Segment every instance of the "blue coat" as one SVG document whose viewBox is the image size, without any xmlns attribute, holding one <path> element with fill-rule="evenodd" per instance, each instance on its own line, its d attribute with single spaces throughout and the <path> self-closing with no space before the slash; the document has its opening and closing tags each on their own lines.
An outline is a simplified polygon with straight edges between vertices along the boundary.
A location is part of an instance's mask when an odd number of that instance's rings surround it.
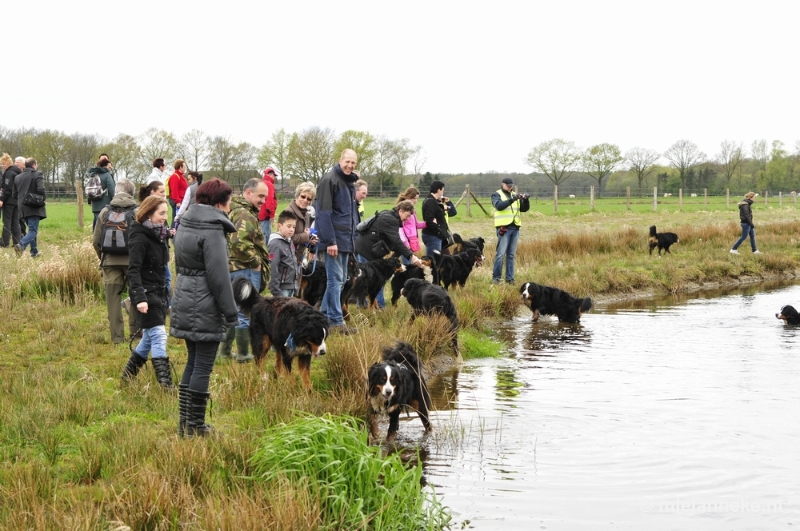
<svg viewBox="0 0 800 531">
<path fill-rule="evenodd" d="M 359 221 L 355 197 L 354 183 L 358 178 L 356 174 L 345 175 L 337 162 L 332 170 L 325 174 L 317 187 L 315 227 L 319 238 L 318 251 L 325 252 L 328 246 L 337 245 L 339 252 L 346 253 L 353 253 L 355 249 L 356 227 Z"/>
</svg>

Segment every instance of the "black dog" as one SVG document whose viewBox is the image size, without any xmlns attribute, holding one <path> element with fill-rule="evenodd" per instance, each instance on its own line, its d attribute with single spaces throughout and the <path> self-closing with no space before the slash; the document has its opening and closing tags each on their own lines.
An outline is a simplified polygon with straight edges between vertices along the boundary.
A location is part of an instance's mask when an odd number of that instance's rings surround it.
<svg viewBox="0 0 800 531">
<path fill-rule="evenodd" d="M 327 276 L 324 264 L 320 261 L 313 261 L 302 267 L 302 274 L 300 282 L 300 287 L 299 298 L 306 301 L 312 306 L 318 307 L 318 302 L 320 304 L 326 290 L 327 280 Z"/>
<path fill-rule="evenodd" d="M 359 264 L 360 273 L 357 278 L 350 296 L 360 300 L 364 298 L 368 299 L 368 308 L 378 309 L 378 304 L 376 298 L 378 294 L 384 287 L 387 281 L 394 275 L 405 271 L 406 268 L 396 256 L 390 258 L 373 260 L 368 262 Z M 343 301 L 343 313 L 347 310 Z"/>
<path fill-rule="evenodd" d="M 480 251 L 476 248 L 466 248 L 465 250 L 453 255 L 447 255 L 437 254 L 438 252 L 434 251 L 437 262 L 438 275 L 442 286 L 446 290 L 452 285 L 464 286 L 473 268 L 477 264 L 482 262 L 482 256 Z"/>
<path fill-rule="evenodd" d="M 800 325 L 800 314 L 796 309 L 789 305 L 781 307 L 780 313 L 775 314 L 777 318 L 783 320 L 788 324 L 793 325 Z"/>
<path fill-rule="evenodd" d="M 435 267 L 433 259 L 428 256 L 422 256 L 420 259 L 423 265 L 421 267 L 413 264 L 407 264 L 404 272 L 395 273 L 391 280 L 392 295 L 391 304 L 396 307 L 397 300 L 401 297 L 401 291 L 407 279 L 414 278 L 422 279 L 434 284 L 438 284 L 438 272 Z"/>
<path fill-rule="evenodd" d="M 533 320 L 538 321 L 540 315 L 557 315 L 559 321 L 573 323 L 579 322 L 582 313 L 589 311 L 592 307 L 592 302 L 590 298 L 575 298 L 568 293 L 557 288 L 529 282 L 523 284 L 520 289 L 523 301 L 533 312 Z"/>
<path fill-rule="evenodd" d="M 310 370 L 311 358 L 326 354 L 326 340 L 329 330 L 329 323 L 326 317 L 303 300 L 287 297 L 261 297 L 248 280 L 243 278 L 236 278 L 233 282 L 234 297 L 242 312 L 250 316 L 250 336 L 253 353 L 257 366 L 262 370 L 264 359 L 271 346 L 276 350 L 276 371 L 278 375 L 291 373 L 292 359 L 297 357 L 302 380 L 307 389 L 311 388 Z"/>
<path fill-rule="evenodd" d="M 457 335 L 459 327 L 458 319 L 455 307 L 447 292 L 442 287 L 431 284 L 421 279 L 408 279 L 401 291 L 413 309 L 411 319 L 412 323 L 419 314 L 435 314 L 445 316 L 450 322 L 450 332 L 455 353 L 459 353 Z"/>
<path fill-rule="evenodd" d="M 651 256 L 652 254 L 652 250 L 658 246 L 658 255 L 661 256 L 661 251 L 663 250 L 667 253 L 671 253 L 669 249 L 672 244 L 679 243 L 679 239 L 677 234 L 672 232 L 658 233 L 655 225 L 650 227 L 649 250 Z"/>
<path fill-rule="evenodd" d="M 414 350 L 408 343 L 398 341 L 395 346 L 383 349 L 383 362 L 372 365 L 368 372 L 368 382 L 367 397 L 369 409 L 369 417 L 368 421 L 370 432 L 373 438 L 377 438 L 377 415 L 389 414 L 389 426 L 386 441 L 393 441 L 399 426 L 399 419 L 402 409 L 412 409 L 417 412 L 426 432 L 430 430 L 429 409 L 431 401 L 423 373 L 423 367 Z"/>
<path fill-rule="evenodd" d="M 485 245 L 485 241 L 483 237 L 476 237 L 465 240 L 457 233 L 453 233 L 454 244 L 452 250 L 452 254 L 456 254 L 470 248 L 477 248 L 482 256 Z"/>
</svg>

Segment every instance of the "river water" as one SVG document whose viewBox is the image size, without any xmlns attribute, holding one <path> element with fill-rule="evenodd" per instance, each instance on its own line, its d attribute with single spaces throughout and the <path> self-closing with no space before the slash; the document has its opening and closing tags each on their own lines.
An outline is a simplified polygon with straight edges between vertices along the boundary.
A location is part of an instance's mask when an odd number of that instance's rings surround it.
<svg viewBox="0 0 800 531">
<path fill-rule="evenodd" d="M 399 427 L 404 440 L 421 445 L 426 481 L 454 515 L 453 529 L 501 530 L 544 529 L 558 530 L 629 529 L 641 530 L 800 529 L 800 327 L 786 326 L 774 316 L 785 303 L 800 307 L 800 285 L 756 286 L 743 290 L 595 308 L 576 326 L 545 319 L 533 324 L 528 313 L 502 326 L 497 333 L 511 348 L 504 358 L 474 360 L 433 383 L 435 434 L 422 438 L 421 424 L 414 416 Z"/>
</svg>

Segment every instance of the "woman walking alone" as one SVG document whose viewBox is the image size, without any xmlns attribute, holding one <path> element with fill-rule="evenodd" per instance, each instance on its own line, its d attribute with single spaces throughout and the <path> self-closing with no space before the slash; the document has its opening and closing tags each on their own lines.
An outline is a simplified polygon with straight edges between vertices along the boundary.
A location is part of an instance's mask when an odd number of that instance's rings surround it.
<svg viewBox="0 0 800 531">
<path fill-rule="evenodd" d="M 205 421 L 205 413 L 210 395 L 208 389 L 219 343 L 225 339 L 226 330 L 239 324 L 228 267 L 228 248 L 226 235 L 237 230 L 228 218 L 232 189 L 224 181 L 214 178 L 199 186 L 195 194 L 196 203 L 182 216 L 180 229 L 175 235 L 175 252 L 177 277 L 174 296 L 172 302 L 170 335 L 185 339 L 188 355 L 187 363 L 179 387 L 179 435 L 189 437 L 206 435 L 213 430 Z"/>
<path fill-rule="evenodd" d="M 167 241 L 169 234 L 166 224 L 168 207 L 166 199 L 150 195 L 141 205 L 136 214 L 136 222 L 131 226 L 129 234 L 129 265 L 128 270 L 129 290 L 136 326 L 142 330 L 142 339 L 132 352 L 122 374 L 123 381 L 134 379 L 147 360 L 148 354 L 152 353 L 152 361 L 158 382 L 163 389 L 174 389 L 170 371 L 170 365 L 166 350 L 167 338 L 165 323 L 167 296 L 165 268 L 169 261 L 169 253 Z"/>
<path fill-rule="evenodd" d="M 754 201 L 753 200 L 756 194 L 753 192 L 748 192 L 743 199 L 738 205 L 742 230 L 742 234 L 729 252 L 733 254 L 740 254 L 737 249 L 749 236 L 753 254 L 762 254 L 757 250 L 755 234 L 755 227 L 753 223 L 753 217 L 751 207 Z"/>
</svg>

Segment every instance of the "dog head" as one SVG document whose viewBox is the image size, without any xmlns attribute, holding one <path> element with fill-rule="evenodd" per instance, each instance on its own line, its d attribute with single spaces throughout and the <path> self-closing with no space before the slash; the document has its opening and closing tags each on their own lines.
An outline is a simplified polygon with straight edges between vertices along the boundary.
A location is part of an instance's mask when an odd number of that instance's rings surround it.
<svg viewBox="0 0 800 531">
<path fill-rule="evenodd" d="M 539 287 L 536 283 L 527 282 L 522 284 L 520 288 L 520 292 L 524 303 L 528 308 L 533 308 L 537 297 L 539 292 Z"/>
<path fill-rule="evenodd" d="M 426 280 L 420 279 L 411 278 L 411 279 L 406 280 L 401 291 L 401 295 L 407 298 L 417 291 L 422 287 L 429 284 Z"/>
<path fill-rule="evenodd" d="M 397 406 L 396 402 L 396 398 L 400 392 L 400 388 L 404 378 L 401 367 L 395 361 L 384 361 L 371 366 L 368 372 L 368 384 L 367 397 L 373 410 L 377 412 L 387 412 Z"/>
<path fill-rule="evenodd" d="M 776 313 L 776 318 L 783 320 L 788 324 L 795 325 L 800 324 L 800 314 L 793 306 L 787 305 L 782 307 L 779 313 Z"/>
</svg>

